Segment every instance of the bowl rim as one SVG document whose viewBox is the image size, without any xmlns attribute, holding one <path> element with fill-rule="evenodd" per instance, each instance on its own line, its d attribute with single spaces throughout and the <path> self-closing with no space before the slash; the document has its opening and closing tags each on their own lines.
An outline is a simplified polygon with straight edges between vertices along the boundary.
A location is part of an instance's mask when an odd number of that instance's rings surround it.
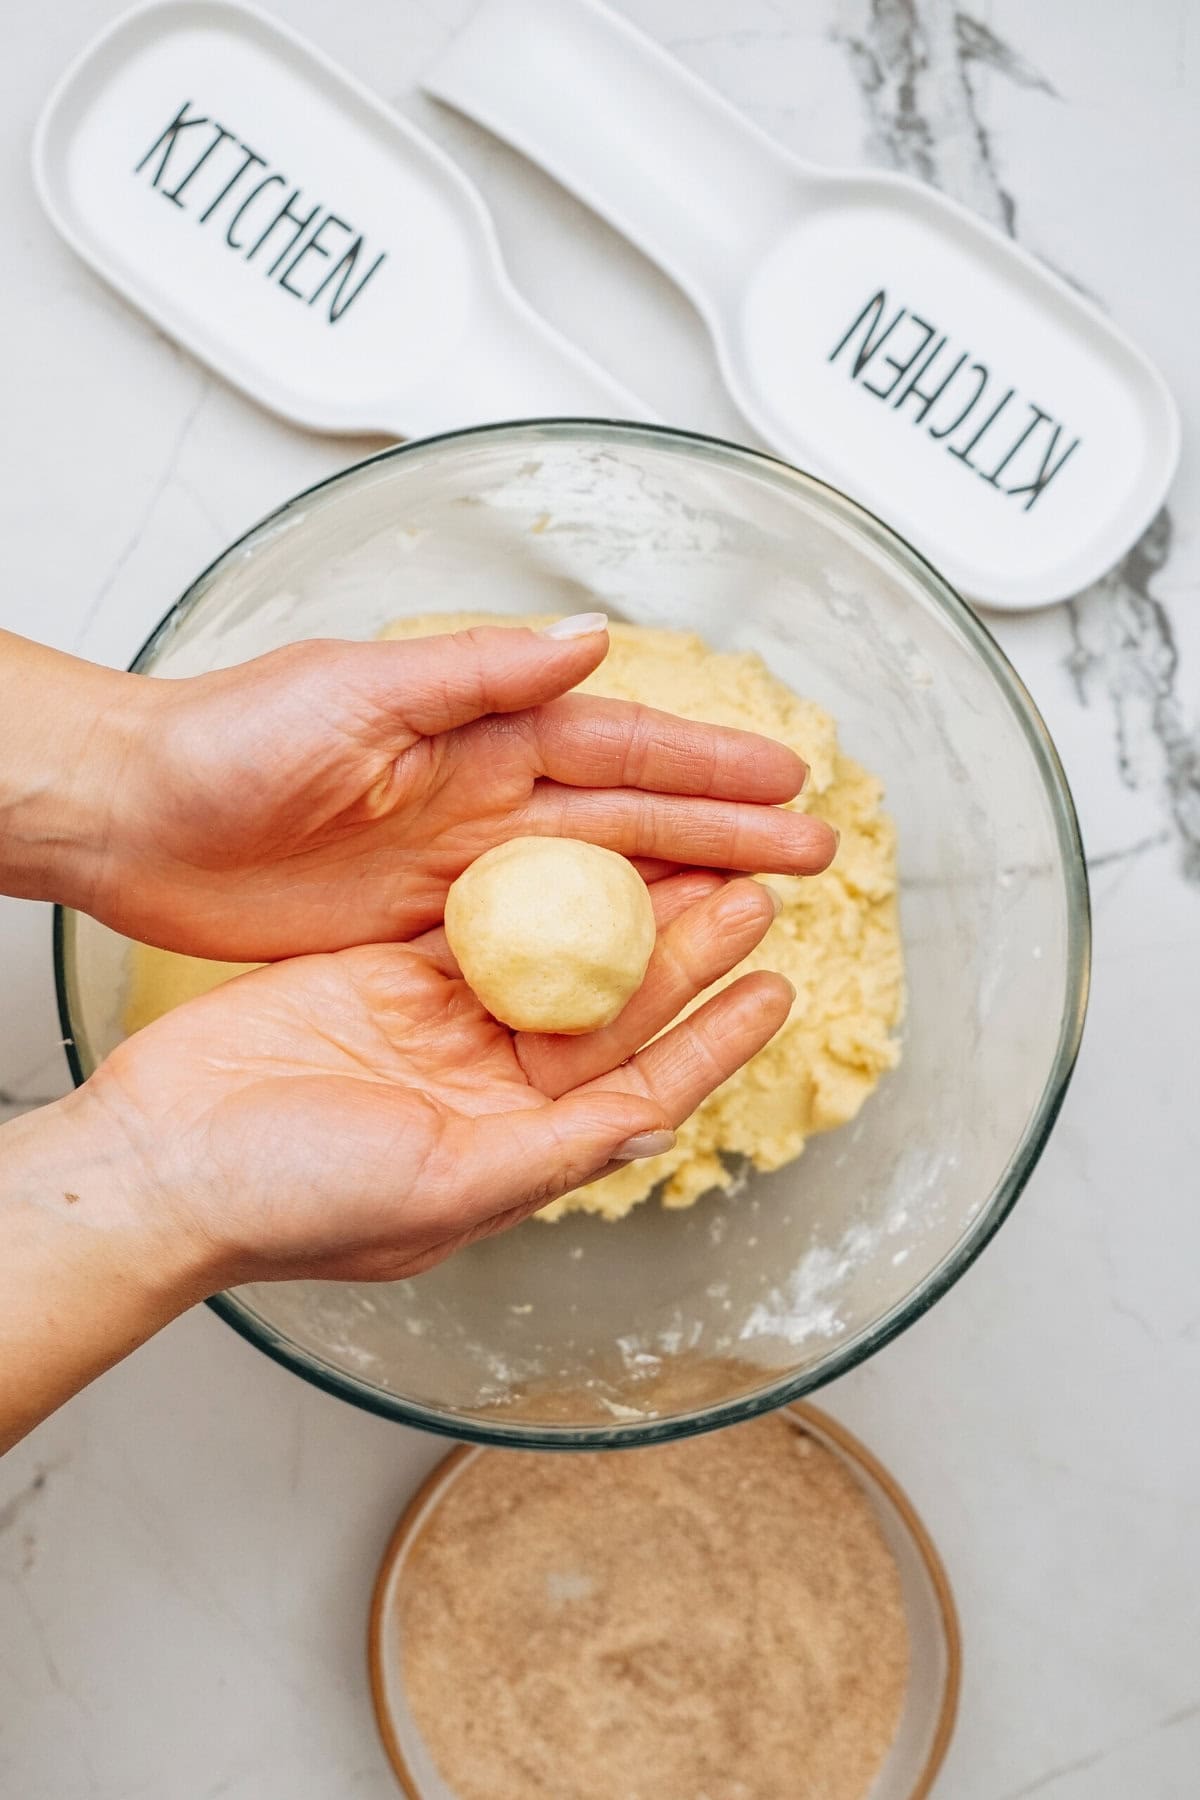
<svg viewBox="0 0 1200 1800">
<path fill-rule="evenodd" d="M 760 473 L 813 497 L 902 565 L 979 654 L 1026 738 L 1050 805 L 1059 847 L 1066 898 L 1064 1001 L 1055 1050 L 1039 1097 L 1000 1178 L 950 1250 L 911 1293 L 808 1369 L 768 1379 L 751 1393 L 665 1419 L 562 1427 L 506 1422 L 413 1401 L 366 1382 L 292 1342 L 231 1289 L 211 1296 L 205 1302 L 247 1342 L 317 1387 L 380 1417 L 474 1444 L 550 1450 L 643 1446 L 722 1427 L 799 1400 L 860 1365 L 926 1314 L 964 1274 L 1008 1218 L 1035 1168 L 1062 1106 L 1078 1056 L 1087 1008 L 1091 957 L 1091 910 L 1088 874 L 1076 808 L 1058 752 L 1029 691 L 988 627 L 927 559 L 893 528 L 839 489 L 778 457 L 716 436 L 663 425 L 584 417 L 552 416 L 470 426 L 390 445 L 302 489 L 248 527 L 198 574 L 158 622 L 128 666 L 133 673 L 148 667 L 158 647 L 203 599 L 217 572 L 265 533 L 273 532 L 317 493 L 357 479 L 369 467 L 421 453 L 446 454 L 490 436 L 539 442 L 576 438 L 674 448 Z M 73 957 L 68 908 L 54 906 L 53 953 L 57 1004 L 64 1049 L 75 1086 L 85 1081 L 68 997 Z"/>
<path fill-rule="evenodd" d="M 856 1479 L 865 1474 L 883 1491 L 912 1541 L 933 1590 L 946 1656 L 946 1672 L 934 1728 L 924 1762 L 906 1800 L 926 1800 L 946 1758 L 957 1720 L 962 1686 L 962 1635 L 957 1605 L 945 1564 L 930 1533 L 904 1487 L 872 1451 L 842 1423 L 808 1401 L 794 1401 L 780 1409 L 803 1426 L 830 1440 L 854 1469 Z M 408 1764 L 387 1700 L 384 1636 L 390 1588 L 397 1566 L 408 1552 L 445 1491 L 466 1464 L 502 1446 L 465 1442 L 446 1454 L 422 1480 L 408 1502 L 386 1545 L 374 1582 L 367 1623 L 366 1658 L 372 1707 L 382 1746 L 406 1800 L 426 1800 Z"/>
</svg>

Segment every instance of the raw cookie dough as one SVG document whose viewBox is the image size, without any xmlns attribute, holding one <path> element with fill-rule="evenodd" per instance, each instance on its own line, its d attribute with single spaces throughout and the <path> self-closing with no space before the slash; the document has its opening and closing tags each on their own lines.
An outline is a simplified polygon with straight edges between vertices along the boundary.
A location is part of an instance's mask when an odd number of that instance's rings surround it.
<svg viewBox="0 0 1200 1800">
<path fill-rule="evenodd" d="M 832 869 L 814 878 L 767 877 L 785 905 L 758 949 L 710 992 L 752 969 L 777 970 L 798 990 L 788 1022 L 764 1050 L 713 1094 L 679 1130 L 674 1148 L 660 1157 L 637 1162 L 546 1207 L 537 1218 L 550 1221 L 577 1209 L 619 1219 L 660 1184 L 663 1205 L 684 1208 L 713 1188 L 730 1189 L 736 1177 L 721 1152 L 741 1153 L 760 1171 L 776 1170 L 800 1154 L 808 1136 L 848 1123 L 900 1054 L 893 1034 L 903 1014 L 904 986 L 897 903 L 895 830 L 882 808 L 883 783 L 839 751 L 834 720 L 812 701 L 800 699 L 751 652 L 716 652 L 697 634 L 612 623 L 609 654 L 581 691 L 642 702 L 682 716 L 762 733 L 792 746 L 811 767 L 805 793 L 791 806 L 824 818 L 842 833 Z M 385 637 L 421 637 L 483 624 L 544 624 L 546 619 L 472 614 L 404 618 L 386 630 Z"/>
<path fill-rule="evenodd" d="M 447 941 L 470 988 L 493 1016 L 518 1031 L 581 1034 L 610 1025 L 641 985 L 655 940 L 654 914 L 646 885 L 626 858 L 589 842 L 541 837 L 519 837 L 485 851 L 450 887 L 444 908 Z"/>
<path fill-rule="evenodd" d="M 164 1014 L 257 965 L 211 961 L 169 952 L 151 946 L 133 944 L 129 965 L 129 978 L 121 1022 L 125 1035 L 131 1035 Z"/>
<path fill-rule="evenodd" d="M 794 807 L 824 818 L 842 832 L 832 869 L 813 878 L 768 877 L 785 905 L 761 945 L 729 978 L 755 968 L 777 969 L 798 991 L 788 1021 L 768 1046 L 706 1101 L 678 1132 L 675 1146 L 663 1156 L 636 1163 L 561 1199 L 537 1215 L 546 1220 L 580 1209 L 619 1219 L 661 1183 L 663 1205 L 684 1208 L 713 1188 L 729 1189 L 736 1177 L 720 1153 L 742 1153 L 761 1171 L 776 1170 L 800 1154 L 808 1136 L 849 1122 L 900 1053 L 893 1033 L 904 1011 L 903 965 L 897 915 L 895 831 L 882 809 L 882 783 L 838 750 L 835 722 L 813 702 L 800 699 L 751 652 L 717 653 L 695 634 L 613 623 L 609 656 L 582 690 L 642 702 L 695 719 L 761 732 L 793 747 L 811 767 L 808 786 Z M 128 1032 L 238 971 L 135 946 L 124 1025 Z M 541 619 L 442 614 L 400 620 L 384 634 L 393 637 L 427 636 L 480 624 L 544 623 Z"/>
</svg>

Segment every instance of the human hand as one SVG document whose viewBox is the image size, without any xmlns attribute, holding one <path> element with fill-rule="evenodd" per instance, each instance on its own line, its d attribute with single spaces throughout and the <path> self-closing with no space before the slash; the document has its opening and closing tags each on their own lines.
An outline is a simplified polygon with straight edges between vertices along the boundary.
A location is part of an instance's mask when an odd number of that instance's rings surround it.
<svg viewBox="0 0 1200 1800">
<path fill-rule="evenodd" d="M 772 1036 L 787 1016 L 793 993 L 783 978 L 760 972 L 740 978 L 657 1039 L 674 1016 L 760 942 L 774 915 L 773 897 L 757 883 L 690 871 L 655 883 L 651 891 L 661 932 L 644 984 L 613 1026 L 576 1039 L 515 1034 L 488 1016 L 458 975 L 440 929 L 405 945 L 368 946 L 298 959 L 249 973 L 167 1015 L 119 1046 L 74 1098 L 89 1100 L 92 1136 L 122 1147 L 106 1160 L 126 1168 L 159 1241 L 170 1240 L 187 1268 L 206 1267 L 210 1287 L 270 1278 L 397 1279 L 418 1273 L 473 1239 L 496 1232 L 626 1160 L 668 1149 L 674 1127 Z"/>
<path fill-rule="evenodd" d="M 495 627 L 403 643 L 300 643 L 218 673 L 168 682 L 126 677 L 123 769 L 114 782 L 104 848 L 82 901 L 62 894 L 131 937 L 195 955 L 247 961 L 410 938 L 440 922 L 447 887 L 484 849 L 516 835 L 579 836 L 650 863 L 798 874 L 817 873 L 831 861 L 836 839 L 824 821 L 778 808 L 801 788 L 805 767 L 786 747 L 751 734 L 691 722 L 635 705 L 567 692 L 600 663 L 608 646 L 601 615 L 584 615 L 569 637 Z"/>
</svg>

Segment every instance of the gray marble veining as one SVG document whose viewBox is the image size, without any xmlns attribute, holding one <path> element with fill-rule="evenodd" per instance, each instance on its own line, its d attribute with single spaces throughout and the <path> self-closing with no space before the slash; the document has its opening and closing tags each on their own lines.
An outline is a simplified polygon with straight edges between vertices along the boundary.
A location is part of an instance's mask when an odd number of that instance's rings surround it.
<svg viewBox="0 0 1200 1800">
<path fill-rule="evenodd" d="M 1019 205 L 1003 183 L 978 89 L 977 72 L 982 67 L 1009 82 L 1057 101 L 1055 85 L 986 23 L 943 0 L 866 0 L 835 26 L 836 39 L 846 50 L 870 125 L 869 148 L 875 160 L 930 182 L 1019 240 Z M 1182 874 L 1200 887 L 1200 717 L 1190 721 L 1180 685 L 1180 661 L 1168 608 L 1152 591 L 1172 555 L 1173 527 L 1165 507 L 1115 571 L 1068 603 L 1072 642 L 1067 661 L 1080 705 L 1104 704 L 1110 714 L 1119 779 L 1128 787 L 1153 791 L 1167 828 L 1178 843 Z"/>
</svg>

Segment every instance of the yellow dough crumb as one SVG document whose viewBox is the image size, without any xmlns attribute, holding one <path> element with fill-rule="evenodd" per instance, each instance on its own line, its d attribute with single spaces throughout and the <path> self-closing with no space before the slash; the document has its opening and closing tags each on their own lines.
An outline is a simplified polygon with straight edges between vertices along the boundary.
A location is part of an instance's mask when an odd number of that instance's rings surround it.
<svg viewBox="0 0 1200 1800">
<path fill-rule="evenodd" d="M 611 651 L 599 670 L 582 684 L 583 691 L 642 702 L 689 718 L 760 732 L 794 748 L 811 767 L 808 787 L 793 807 L 824 818 L 841 832 L 841 843 L 832 869 L 812 878 L 769 877 L 784 907 L 757 950 L 727 980 L 756 968 L 776 970 L 793 982 L 797 996 L 786 1024 L 769 1045 L 711 1096 L 680 1129 L 675 1146 L 663 1156 L 630 1165 L 551 1204 L 537 1216 L 548 1221 L 578 1209 L 620 1219 L 660 1183 L 665 1207 L 688 1207 L 709 1189 L 729 1189 L 735 1177 L 721 1153 L 740 1153 L 762 1172 L 777 1169 L 800 1154 L 808 1137 L 852 1120 L 884 1072 L 897 1064 L 900 1049 L 893 1035 L 903 1013 L 904 987 L 897 904 L 895 830 L 882 808 L 882 782 L 839 751 L 835 723 L 817 704 L 799 698 L 751 652 L 716 652 L 695 634 L 616 623 L 610 626 Z M 240 971 L 245 965 L 209 963 L 134 945 L 124 1025 L 128 1033 Z M 543 620 L 456 613 L 399 620 L 382 634 L 388 638 L 422 637 L 482 624 L 541 624 Z"/>
</svg>

